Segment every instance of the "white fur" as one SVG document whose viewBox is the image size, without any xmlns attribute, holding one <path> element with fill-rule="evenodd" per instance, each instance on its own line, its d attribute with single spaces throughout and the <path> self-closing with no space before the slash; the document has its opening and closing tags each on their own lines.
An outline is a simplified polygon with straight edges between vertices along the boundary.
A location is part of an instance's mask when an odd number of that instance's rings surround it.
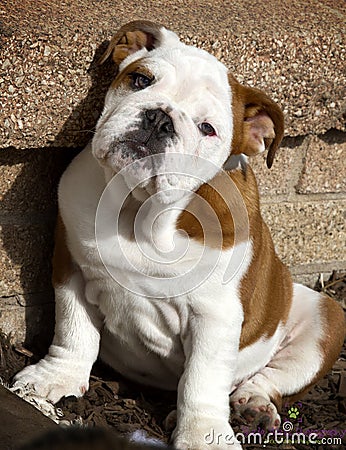
<svg viewBox="0 0 346 450">
<path fill-rule="evenodd" d="M 210 248 L 194 241 L 176 230 L 176 218 L 189 203 L 199 185 L 212 179 L 222 168 L 228 157 L 232 133 L 231 95 L 225 67 L 206 52 L 182 44 L 169 32 L 163 31 L 160 47 L 150 52 L 143 50 L 127 58 L 121 65 L 121 71 L 138 58 L 144 58 L 144 63 L 155 75 L 156 83 L 149 88 L 138 92 L 110 89 L 92 144 L 76 157 L 63 175 L 59 188 L 59 209 L 66 228 L 68 246 L 75 265 L 75 272 L 65 284 L 56 287 L 57 312 L 55 338 L 47 356 L 35 366 L 28 367 L 16 377 L 17 385 L 32 384 L 38 394 L 47 397 L 54 402 L 64 395 L 82 395 L 88 386 L 89 373 L 99 351 L 103 359 L 122 374 L 137 381 L 166 389 L 178 389 L 177 427 L 172 435 L 177 449 L 222 448 L 207 444 L 203 439 L 210 430 L 230 436 L 233 432 L 229 424 L 229 394 L 234 386 L 255 378 L 262 389 L 277 389 L 289 393 L 312 378 L 320 363 L 317 343 L 321 322 L 311 292 L 300 286 L 295 286 L 294 301 L 288 324 L 279 327 L 273 337 L 265 338 L 238 352 L 243 315 L 239 289 L 252 257 L 252 245 L 246 216 L 242 222 L 238 240 L 232 249 L 222 251 L 220 234 L 219 248 Z M 158 168 L 151 162 L 145 165 L 142 160 L 133 166 L 116 151 L 109 151 L 112 142 L 138 125 L 138 113 L 144 109 L 156 108 L 162 104 L 170 113 L 177 135 L 176 141 L 167 146 Z M 217 131 L 217 136 L 203 137 L 196 126 L 203 121 L 211 122 Z M 287 372 L 274 373 L 267 365 L 283 355 Z M 307 352 L 313 353 L 316 365 L 307 367 L 305 374 L 301 374 L 302 360 Z M 244 162 L 242 158 L 228 160 L 229 169 L 240 170 Z M 304 308 L 314 308 L 314 313 L 309 318 L 300 304 L 301 298 L 305 299 Z M 288 353 L 291 342 L 299 348 L 299 353 Z M 316 331 L 306 338 L 303 330 L 314 327 Z M 238 199 L 239 211 L 246 210 Z M 235 442 L 232 448 L 239 449 L 240 445 Z"/>
</svg>

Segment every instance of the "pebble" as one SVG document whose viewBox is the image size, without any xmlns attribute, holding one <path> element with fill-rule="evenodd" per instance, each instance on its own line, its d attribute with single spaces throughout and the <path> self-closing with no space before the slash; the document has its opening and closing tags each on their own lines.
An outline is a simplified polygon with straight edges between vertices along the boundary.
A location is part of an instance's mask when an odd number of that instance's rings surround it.
<svg viewBox="0 0 346 450">
<path fill-rule="evenodd" d="M 26 77 L 22 76 L 15 79 L 15 84 L 18 86 L 20 86 L 24 80 L 24 78 Z"/>
<path fill-rule="evenodd" d="M 11 63 L 9 59 L 7 59 L 3 62 L 2 66 L 2 69 L 5 70 L 12 65 L 11 64 Z"/>
<path fill-rule="evenodd" d="M 49 46 L 45 46 L 44 51 L 44 56 L 49 56 L 51 52 L 51 50 Z"/>
</svg>

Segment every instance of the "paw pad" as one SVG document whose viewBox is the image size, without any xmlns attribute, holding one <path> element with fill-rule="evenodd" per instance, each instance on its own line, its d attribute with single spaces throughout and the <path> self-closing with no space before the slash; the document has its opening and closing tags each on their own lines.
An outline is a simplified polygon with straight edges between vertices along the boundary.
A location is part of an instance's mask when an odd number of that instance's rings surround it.
<svg viewBox="0 0 346 450">
<path fill-rule="evenodd" d="M 296 419 L 299 415 L 300 414 L 298 408 L 294 407 L 291 407 L 288 411 L 288 417 L 292 419 Z"/>
</svg>

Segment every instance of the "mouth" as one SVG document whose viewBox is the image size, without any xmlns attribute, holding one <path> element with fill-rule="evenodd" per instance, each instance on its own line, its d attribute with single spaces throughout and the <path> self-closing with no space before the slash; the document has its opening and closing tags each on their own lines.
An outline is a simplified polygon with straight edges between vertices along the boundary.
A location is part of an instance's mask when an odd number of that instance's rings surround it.
<svg viewBox="0 0 346 450">
<path fill-rule="evenodd" d="M 131 171 L 139 168 L 138 164 L 149 170 L 153 152 L 152 150 L 146 143 L 133 139 L 114 140 L 109 146 L 107 150 L 95 150 L 94 155 L 102 167 L 112 169 L 114 173 L 115 173 L 127 167 L 132 166 Z"/>
<path fill-rule="evenodd" d="M 187 155 L 187 162 L 184 166 L 184 159 L 182 154 L 174 152 L 164 152 L 156 153 L 147 145 L 141 141 L 133 139 L 114 140 L 107 151 L 101 152 L 94 151 L 94 155 L 100 164 L 105 170 L 107 182 L 120 175 L 123 180 L 134 197 L 139 201 L 144 201 L 150 197 L 154 196 L 156 202 L 168 204 L 178 200 L 188 192 L 192 190 L 193 184 L 195 177 L 194 173 L 185 173 L 186 167 L 191 165 L 191 157 L 195 163 L 194 155 Z"/>
<path fill-rule="evenodd" d="M 131 139 L 121 139 L 113 140 L 107 151 L 95 151 L 94 154 L 99 163 L 106 171 L 110 177 L 120 173 L 125 180 L 129 188 L 137 190 L 144 190 L 150 195 L 157 191 L 157 184 L 156 175 L 161 172 L 165 157 L 165 154 L 156 154 L 151 147 L 141 140 Z"/>
<path fill-rule="evenodd" d="M 147 156 L 150 156 L 152 153 L 151 149 L 143 143 L 135 140 L 122 140 L 124 141 L 119 141 L 116 145 L 116 147 L 120 147 L 121 154 L 126 158 L 126 159 L 130 157 L 133 161 L 139 159 L 143 158 Z"/>
<path fill-rule="evenodd" d="M 128 167 L 131 172 L 135 171 L 155 172 L 160 168 L 165 158 L 165 153 L 157 153 L 154 148 L 141 140 L 131 139 L 122 139 L 113 141 L 109 148 L 108 152 L 104 155 L 103 159 L 105 164 L 117 171 Z"/>
</svg>

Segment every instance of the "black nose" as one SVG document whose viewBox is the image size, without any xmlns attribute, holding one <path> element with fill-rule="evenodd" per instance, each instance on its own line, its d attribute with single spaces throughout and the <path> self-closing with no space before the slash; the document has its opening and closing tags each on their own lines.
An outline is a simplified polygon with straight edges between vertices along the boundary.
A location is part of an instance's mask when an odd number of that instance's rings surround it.
<svg viewBox="0 0 346 450">
<path fill-rule="evenodd" d="M 147 110 L 144 112 L 143 127 L 144 130 L 151 130 L 157 139 L 172 138 L 174 134 L 174 128 L 172 120 L 168 114 L 161 109 L 153 109 L 151 110 Z"/>
</svg>

